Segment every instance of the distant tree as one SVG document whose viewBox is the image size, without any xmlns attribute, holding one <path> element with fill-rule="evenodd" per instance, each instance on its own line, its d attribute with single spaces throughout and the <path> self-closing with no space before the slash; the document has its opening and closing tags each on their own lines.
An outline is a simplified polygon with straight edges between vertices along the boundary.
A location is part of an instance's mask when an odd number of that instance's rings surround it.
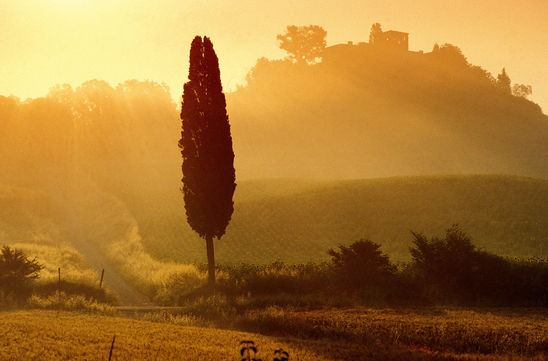
<svg viewBox="0 0 548 361">
<path fill-rule="evenodd" d="M 17 300 L 22 300 L 29 295 L 31 281 L 39 277 L 39 273 L 43 266 L 37 262 L 36 258 L 30 259 L 20 250 L 12 249 L 8 246 L 4 246 L 0 252 L 0 290 L 6 295 L 12 294 Z"/>
<path fill-rule="evenodd" d="M 390 262 L 388 256 L 382 253 L 379 245 L 369 240 L 362 240 L 353 243 L 348 247 L 340 245 L 338 251 L 331 249 L 328 252 L 332 259 L 333 265 L 338 275 L 342 277 L 341 282 L 354 289 L 362 289 L 383 284 L 395 271 L 395 267 Z"/>
<path fill-rule="evenodd" d="M 185 83 L 181 110 L 182 130 L 179 145 L 182 155 L 183 191 L 188 224 L 206 241 L 208 264 L 208 273 L 209 285 L 213 290 L 215 283 L 215 267 L 213 237 L 220 239 L 224 233 L 233 213 L 233 194 L 236 186 L 235 181 L 234 156 L 226 106 L 225 96 L 222 90 L 218 60 L 209 37 L 196 36 L 191 44 L 190 55 L 189 82 Z"/>
<path fill-rule="evenodd" d="M 466 58 L 459 47 L 448 43 L 446 43 L 438 47 L 438 49 L 435 53 L 438 59 L 442 60 L 444 63 L 462 66 L 469 65 Z M 435 45 L 434 48 L 435 50 Z"/>
<path fill-rule="evenodd" d="M 60 103 L 65 104 L 71 105 L 74 101 L 74 91 L 71 85 L 67 84 L 57 84 L 49 89 L 47 96 L 49 98 L 51 98 Z"/>
<path fill-rule="evenodd" d="M 440 49 L 439 45 L 436 43 L 435 43 L 432 50 L 432 53 L 438 53 Z"/>
<path fill-rule="evenodd" d="M 378 42 L 382 35 L 383 31 L 380 23 L 374 23 L 371 28 L 369 39 L 369 43 L 372 45 L 378 44 Z"/>
<path fill-rule="evenodd" d="M 419 283 L 427 289 L 427 294 L 430 299 L 446 302 L 454 302 L 473 303 L 477 302 L 479 297 L 493 301 L 502 296 L 509 277 L 508 272 L 508 265 L 502 258 L 476 249 L 468 235 L 460 229 L 459 225 L 454 225 L 446 231 L 444 238 L 434 237 L 430 239 L 419 233 L 412 232 L 414 238 L 413 245 L 410 250 L 413 260 L 412 265 Z"/>
<path fill-rule="evenodd" d="M 531 85 L 519 84 L 514 84 L 512 87 L 512 94 L 517 97 L 521 97 L 527 99 L 532 93 L 532 87 Z"/>
<path fill-rule="evenodd" d="M 279 41 L 279 47 L 288 52 L 291 59 L 299 63 L 312 63 L 321 57 L 326 46 L 326 42 L 325 38 L 327 33 L 323 28 L 317 25 L 299 26 L 292 25 L 287 27 L 286 34 L 277 34 L 277 38 Z"/>
<path fill-rule="evenodd" d="M 496 83 L 497 87 L 506 93 L 510 94 L 511 92 L 511 82 L 510 78 L 507 74 L 505 68 L 503 68 L 500 74 L 498 74 Z"/>
</svg>

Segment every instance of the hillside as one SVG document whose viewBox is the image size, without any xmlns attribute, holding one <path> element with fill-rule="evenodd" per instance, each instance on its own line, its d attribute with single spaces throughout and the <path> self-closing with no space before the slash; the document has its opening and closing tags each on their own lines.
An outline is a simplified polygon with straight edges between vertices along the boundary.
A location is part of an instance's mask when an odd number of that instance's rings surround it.
<svg viewBox="0 0 548 361">
<path fill-rule="evenodd" d="M 279 260 L 289 263 L 328 260 L 327 249 L 363 238 L 368 238 L 381 244 L 383 250 L 396 260 L 409 260 L 410 230 L 423 232 L 429 235 L 439 234 L 454 223 L 460 224 L 478 247 L 500 255 L 524 257 L 548 257 L 548 181 L 514 176 L 472 175 L 468 176 L 428 176 L 336 181 L 322 181 L 287 179 L 270 179 L 239 182 L 235 196 L 235 213 L 224 237 L 216 243 L 216 258 L 219 263 L 267 263 Z M 170 188 L 128 188 L 118 193 L 107 193 L 94 186 L 83 187 L 78 193 L 61 196 L 41 191 L 3 186 L 0 201 L 3 211 L 0 215 L 0 243 L 19 244 L 41 258 L 46 257 L 53 277 L 58 264 L 67 265 L 74 260 L 78 278 L 90 276 L 82 257 L 93 265 L 96 273 L 102 267 L 92 260 L 101 255 L 119 271 L 130 281 L 140 283 L 145 293 L 149 284 L 158 284 L 164 276 L 173 271 L 184 272 L 196 277 L 195 270 L 169 263 L 160 263 L 150 257 L 184 263 L 205 262 L 204 242 L 188 227 L 181 195 L 175 184 Z"/>
<path fill-rule="evenodd" d="M 410 230 L 423 232 L 429 235 L 439 234 L 454 223 L 460 224 L 471 236 L 478 247 L 500 255 L 526 257 L 548 257 L 548 181 L 522 177 L 489 175 L 473 176 L 431 176 L 339 181 L 311 181 L 280 179 L 240 182 L 235 196 L 235 213 L 224 237 L 216 243 L 216 258 L 219 263 L 241 262 L 262 263 L 279 260 L 290 263 L 327 260 L 327 250 L 341 244 L 348 244 L 361 238 L 368 238 L 381 244 L 384 251 L 396 260 L 409 260 Z M 174 188 L 145 194 L 122 196 L 128 209 L 137 221 L 144 246 L 151 254 L 162 259 L 183 262 L 205 262 L 204 242 L 195 235 L 187 224 L 181 194 Z"/>
<path fill-rule="evenodd" d="M 479 66 L 469 63 L 458 47 L 446 44 L 429 53 L 393 52 L 360 45 L 340 44 L 327 49 L 321 62 L 310 65 L 261 58 L 249 74 L 246 85 L 226 96 L 233 130 L 237 169 L 240 177 L 296 177 L 359 178 L 435 174 L 515 174 L 548 179 L 548 118 L 538 105 L 522 97 L 512 95 L 509 84 L 502 86 L 494 76 Z"/>
<path fill-rule="evenodd" d="M 511 174 L 548 179 L 548 118 L 539 106 L 523 97 L 512 95 L 510 88 L 502 88 L 495 77 L 478 66 L 469 63 L 457 47 L 446 45 L 431 53 L 368 51 L 348 46 L 324 56 L 322 62 L 311 65 L 296 64 L 288 60 L 260 59 L 249 74 L 246 85 L 226 95 L 234 148 L 237 180 L 286 177 L 293 178 L 353 179 L 436 174 Z M 174 101 L 166 86 L 149 81 L 129 80 L 114 86 L 99 80 L 90 80 L 75 89 L 67 85 L 56 86 L 43 98 L 22 100 L 12 97 L 0 97 L 0 165 L 5 171 L 0 176 L 0 182 L 10 184 L 50 177 L 56 179 L 58 189 L 78 180 L 73 177 L 75 172 L 104 186 L 120 189 L 143 186 L 161 188 L 180 179 L 181 155 L 177 143 L 180 136 L 179 101 Z"/>
<path fill-rule="evenodd" d="M 144 250 L 136 221 L 127 210 L 124 204 L 114 196 L 103 191 L 93 184 L 81 181 L 79 185 L 71 187 L 62 192 L 43 184 L 32 187 L 14 187 L 0 184 L 0 247 L 6 245 L 22 250 L 31 258 L 35 258 L 45 267 L 40 273 L 39 282 L 57 281 L 59 266 L 62 280 L 81 282 L 91 285 L 98 285 L 101 271 L 105 272 L 104 284 L 118 296 L 119 303 L 123 305 L 143 305 L 149 302 L 145 295 L 153 294 L 174 272 L 186 276 L 189 283 L 202 277 L 194 266 L 159 262 L 153 258 Z"/>
</svg>

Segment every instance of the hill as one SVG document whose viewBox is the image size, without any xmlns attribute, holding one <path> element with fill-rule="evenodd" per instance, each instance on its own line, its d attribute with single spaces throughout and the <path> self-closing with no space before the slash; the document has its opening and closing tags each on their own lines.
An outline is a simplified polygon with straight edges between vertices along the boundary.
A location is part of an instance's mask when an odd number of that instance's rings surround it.
<svg viewBox="0 0 548 361">
<path fill-rule="evenodd" d="M 503 256 L 532 257 L 548 257 L 548 181 L 524 177 L 491 175 L 471 175 L 467 176 L 425 176 L 335 181 L 284 179 L 268 179 L 239 182 L 235 196 L 235 213 L 224 237 L 216 243 L 216 258 L 219 263 L 269 263 L 275 261 L 294 263 L 328 260 L 327 250 L 363 238 L 382 244 L 382 249 L 394 259 L 404 261 L 409 259 L 410 231 L 423 232 L 428 235 L 440 234 L 454 223 L 460 224 L 478 247 Z M 205 263 L 204 242 L 188 226 L 181 194 L 175 182 L 171 187 L 129 188 L 106 192 L 95 186 L 88 186 L 75 193 L 61 195 L 42 190 L 3 186 L 0 201 L 3 211 L 0 215 L 0 241 L 32 250 L 31 254 L 48 258 L 52 277 L 59 263 L 67 266 L 71 261 L 81 269 L 78 279 L 89 273 L 83 257 L 99 272 L 101 267 L 83 255 L 93 253 L 95 259 L 101 254 L 131 282 L 157 283 L 170 272 L 177 271 L 195 275 L 194 269 L 184 270 L 170 262 L 191 263 Z"/>
<path fill-rule="evenodd" d="M 396 260 L 409 260 L 410 230 L 432 235 L 441 233 L 456 222 L 472 236 L 474 244 L 490 252 L 505 256 L 534 257 L 548 257 L 548 181 L 516 176 L 472 175 L 468 176 L 432 176 L 336 181 L 322 181 L 279 179 L 239 182 L 235 199 L 235 213 L 224 237 L 216 243 L 216 258 L 219 263 L 243 262 L 266 263 L 278 260 L 293 263 L 327 260 L 327 250 L 341 244 L 348 244 L 361 238 L 368 238 L 381 244 L 384 251 Z M 205 262 L 204 244 L 187 225 L 181 194 L 174 188 L 131 195 L 127 193 L 121 196 L 129 211 L 136 219 L 145 249 L 160 259 L 184 262 Z"/>
<path fill-rule="evenodd" d="M 495 77 L 478 66 L 469 63 L 458 47 L 446 44 L 431 53 L 395 52 L 349 45 L 331 47 L 320 63 L 307 65 L 284 60 L 260 59 L 249 74 L 247 84 L 226 95 L 232 132 L 237 179 L 288 178 L 352 179 L 437 174 L 512 174 L 548 179 L 548 118 L 539 106 L 522 96 L 514 96 L 508 84 L 503 87 Z M 0 149 L 2 153 L 0 181 L 8 184 L 51 177 L 56 179 L 58 189 L 76 181 L 75 172 L 104 186 L 123 188 L 139 186 L 143 183 L 160 188 L 180 178 L 181 155 L 177 144 L 180 134 L 179 103 L 173 100 L 166 86 L 149 81 L 129 80 L 115 86 L 99 80 L 89 80 L 75 89 L 67 85 L 57 85 L 45 97 L 25 100 L 0 96 Z"/>
<path fill-rule="evenodd" d="M 435 174 L 515 174 L 548 179 L 548 118 L 537 104 L 512 94 L 509 83 L 505 85 L 479 66 L 469 63 L 458 47 L 446 44 L 428 53 L 390 50 L 360 44 L 337 44 L 326 49 L 322 61 L 315 64 L 294 63 L 289 60 L 260 59 L 249 74 L 246 85 L 226 96 L 232 123 L 237 167 L 240 177 L 296 177 L 359 178 Z"/>
<path fill-rule="evenodd" d="M 277 261 L 288 263 L 302 263 L 328 260 L 327 250 L 363 238 L 368 238 L 382 245 L 382 249 L 395 261 L 408 261 L 411 238 L 410 229 L 430 235 L 439 234 L 456 222 L 471 235 L 475 245 L 490 252 L 505 256 L 548 258 L 548 180 L 512 176 L 473 175 L 469 176 L 432 176 L 336 181 L 285 179 L 269 179 L 239 182 L 235 199 L 235 213 L 224 237 L 215 243 L 217 264 L 244 263 L 262 264 Z M 181 195 L 175 181 L 172 187 L 145 187 L 105 190 L 92 183 L 80 186 L 61 193 L 45 186 L 30 188 L 0 185 L 0 245 L 8 244 L 20 249 L 46 266 L 41 278 L 44 282 L 56 280 L 58 267 L 62 267 L 62 279 L 97 284 L 102 269 L 106 270 L 105 283 L 126 304 L 144 304 L 144 295 L 152 296 L 163 290 L 175 274 L 183 278 L 188 286 L 199 284 L 204 276 L 193 263 L 203 264 L 205 260 L 204 242 L 188 227 Z"/>
</svg>

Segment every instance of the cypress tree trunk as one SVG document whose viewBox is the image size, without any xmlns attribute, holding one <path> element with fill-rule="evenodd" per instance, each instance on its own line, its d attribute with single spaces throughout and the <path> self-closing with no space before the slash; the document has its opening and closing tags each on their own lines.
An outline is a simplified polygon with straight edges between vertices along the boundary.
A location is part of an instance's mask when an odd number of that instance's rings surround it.
<svg viewBox="0 0 548 361">
<path fill-rule="evenodd" d="M 215 270 L 214 249 L 213 238 L 214 237 L 210 236 L 206 238 L 207 257 L 208 261 L 208 285 L 211 291 L 214 291 L 215 283 Z"/>
</svg>

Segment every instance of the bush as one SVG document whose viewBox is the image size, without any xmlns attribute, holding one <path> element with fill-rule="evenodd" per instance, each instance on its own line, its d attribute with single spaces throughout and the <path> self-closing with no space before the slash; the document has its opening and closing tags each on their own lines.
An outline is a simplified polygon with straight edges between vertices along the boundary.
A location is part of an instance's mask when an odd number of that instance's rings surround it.
<svg viewBox="0 0 548 361">
<path fill-rule="evenodd" d="M 544 261 L 535 263 L 519 261 L 511 261 L 495 255 L 476 249 L 472 243 L 471 238 L 456 225 L 447 230 L 444 238 L 434 237 L 429 240 L 424 235 L 412 232 L 414 239 L 414 246 L 410 250 L 413 260 L 411 267 L 417 288 L 422 289 L 423 295 L 434 302 L 453 303 L 464 305 L 517 306 L 548 306 L 548 263 Z"/>
<path fill-rule="evenodd" d="M 12 249 L 8 246 L 4 246 L 0 253 L 0 292 L 7 298 L 12 297 L 15 301 L 20 302 L 25 300 L 30 296 L 32 289 L 32 281 L 39 277 L 39 273 L 43 266 L 37 262 L 36 258 L 31 260 L 20 250 Z"/>
<path fill-rule="evenodd" d="M 348 290 L 367 290 L 371 291 L 383 289 L 391 282 L 395 274 L 396 268 L 390 262 L 388 256 L 382 253 L 379 245 L 369 240 L 360 240 L 353 243 L 348 247 L 340 245 L 338 251 L 331 249 L 327 252 L 331 255 L 334 269 L 339 282 L 338 284 Z"/>
<path fill-rule="evenodd" d="M 447 230 L 444 238 L 433 237 L 429 240 L 423 234 L 412 232 L 414 248 L 410 249 L 413 260 L 413 267 L 416 273 L 416 281 L 420 284 L 426 286 L 427 297 L 444 302 L 457 298 L 469 298 L 473 296 L 474 284 L 478 276 L 478 266 L 476 257 L 477 253 L 468 236 L 455 225 Z"/>
</svg>

